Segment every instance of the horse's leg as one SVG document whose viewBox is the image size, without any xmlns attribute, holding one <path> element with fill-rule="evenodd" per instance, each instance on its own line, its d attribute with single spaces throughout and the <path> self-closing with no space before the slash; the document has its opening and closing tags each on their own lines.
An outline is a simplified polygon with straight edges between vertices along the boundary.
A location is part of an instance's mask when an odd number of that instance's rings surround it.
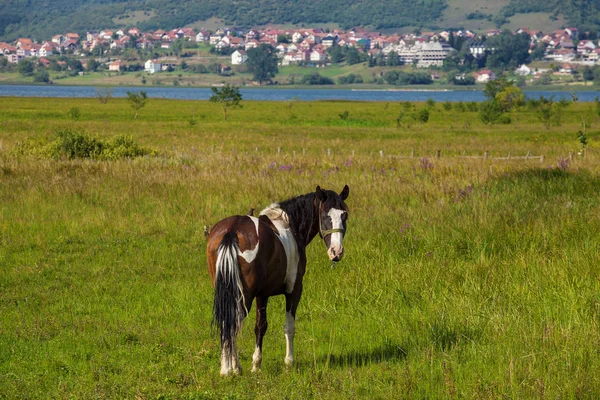
<svg viewBox="0 0 600 400">
<path fill-rule="evenodd" d="M 231 346 L 229 341 L 223 341 L 221 348 L 221 365 L 220 376 L 227 376 L 230 374 L 232 366 L 231 363 Z"/>
<path fill-rule="evenodd" d="M 263 338 L 267 330 L 268 325 L 267 318 L 267 307 L 268 297 L 256 297 L 256 323 L 255 327 L 256 343 L 255 351 L 252 358 L 253 363 L 252 372 L 256 372 L 260 371 L 261 367 L 262 357 L 262 352 Z"/>
<path fill-rule="evenodd" d="M 297 281 L 295 287 L 291 294 L 286 294 L 286 322 L 284 328 L 284 332 L 286 340 L 286 356 L 284 360 L 286 367 L 291 367 L 294 362 L 294 348 L 293 343 L 295 332 L 295 319 L 297 307 L 299 303 L 302 292 L 302 284 Z"/>
<path fill-rule="evenodd" d="M 233 375 L 240 375 L 242 371 L 241 366 L 239 362 L 237 348 L 237 337 L 233 337 L 232 339 L 231 356 L 231 368 Z"/>
</svg>

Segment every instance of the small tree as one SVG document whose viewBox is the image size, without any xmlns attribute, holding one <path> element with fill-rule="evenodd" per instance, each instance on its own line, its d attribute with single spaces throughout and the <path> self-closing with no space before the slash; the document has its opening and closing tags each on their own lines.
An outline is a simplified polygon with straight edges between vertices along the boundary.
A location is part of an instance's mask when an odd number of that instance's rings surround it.
<svg viewBox="0 0 600 400">
<path fill-rule="evenodd" d="M 239 90 L 239 87 L 227 84 L 221 88 L 212 87 L 211 90 L 213 94 L 210 98 L 209 101 L 214 103 L 218 103 L 222 106 L 224 114 L 224 120 L 228 119 L 227 118 L 227 109 L 230 108 L 243 107 L 240 103 L 242 99 L 242 96 Z"/>
<path fill-rule="evenodd" d="M 147 94 L 145 91 L 133 92 L 127 91 L 127 99 L 132 107 L 135 111 L 134 120 L 138 117 L 139 110 L 145 106 L 148 100 Z"/>
<path fill-rule="evenodd" d="M 97 87 L 96 90 L 96 97 L 99 99 L 100 103 L 105 104 L 112 98 L 112 88 L 108 87 Z"/>
</svg>

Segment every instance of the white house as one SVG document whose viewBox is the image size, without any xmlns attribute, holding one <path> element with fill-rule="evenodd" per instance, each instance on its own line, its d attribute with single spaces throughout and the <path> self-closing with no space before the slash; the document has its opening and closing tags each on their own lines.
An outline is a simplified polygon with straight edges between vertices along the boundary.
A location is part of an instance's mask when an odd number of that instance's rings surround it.
<svg viewBox="0 0 600 400">
<path fill-rule="evenodd" d="M 310 54 L 310 60 L 314 62 L 322 62 L 326 60 L 326 54 L 322 51 L 318 49 L 314 49 Z"/>
<path fill-rule="evenodd" d="M 475 73 L 475 78 L 476 82 L 481 83 L 486 83 L 490 81 L 490 80 L 494 80 L 496 77 L 494 72 L 488 69 L 483 69 L 485 70 L 480 70 L 479 72 Z"/>
<path fill-rule="evenodd" d="M 161 71 L 162 66 L 161 63 L 156 60 L 153 60 L 149 59 L 145 64 L 145 72 L 153 74 L 154 73 Z"/>
<path fill-rule="evenodd" d="M 520 66 L 515 70 L 515 74 L 522 76 L 526 76 L 531 74 L 531 69 L 526 65 L 524 64 Z"/>
<path fill-rule="evenodd" d="M 247 60 L 247 55 L 246 51 L 242 50 L 237 50 L 231 54 L 231 61 L 232 65 L 239 65 L 244 64 Z"/>
</svg>

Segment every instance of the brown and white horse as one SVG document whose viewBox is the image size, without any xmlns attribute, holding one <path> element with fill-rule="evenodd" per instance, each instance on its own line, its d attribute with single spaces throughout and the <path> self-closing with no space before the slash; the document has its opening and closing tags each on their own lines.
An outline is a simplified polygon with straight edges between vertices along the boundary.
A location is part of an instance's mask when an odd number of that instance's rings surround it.
<svg viewBox="0 0 600 400">
<path fill-rule="evenodd" d="M 348 211 L 345 201 L 349 193 L 347 184 L 340 194 L 317 187 L 315 192 L 299 196 L 280 203 L 273 203 L 262 211 L 258 218 L 250 215 L 229 217 L 217 223 L 209 233 L 207 248 L 208 269 L 214 288 L 213 322 L 220 329 L 221 349 L 221 375 L 239 374 L 241 370 L 237 354 L 236 337 L 256 297 L 256 345 L 252 360 L 252 372 L 259 371 L 261 367 L 263 338 L 267 329 L 267 303 L 270 296 L 284 294 L 286 299 L 286 322 L 284 328 L 286 343 L 285 366 L 291 366 L 294 361 L 293 346 L 296 310 L 302 294 L 302 282 L 306 267 L 306 247 L 317 234 L 323 238 L 331 261 L 340 261 L 344 253 L 343 242 Z"/>
</svg>

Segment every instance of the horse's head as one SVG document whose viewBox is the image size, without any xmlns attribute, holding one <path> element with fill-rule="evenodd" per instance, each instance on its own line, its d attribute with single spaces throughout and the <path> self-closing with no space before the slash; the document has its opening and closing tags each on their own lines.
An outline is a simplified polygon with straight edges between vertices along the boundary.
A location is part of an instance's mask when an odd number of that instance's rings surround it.
<svg viewBox="0 0 600 400">
<path fill-rule="evenodd" d="M 318 200 L 319 217 L 319 233 L 326 245 L 330 259 L 336 262 L 342 259 L 344 251 L 343 244 L 343 240 L 346 230 L 346 223 L 348 215 L 348 209 L 344 201 L 345 201 L 349 194 L 349 188 L 346 184 L 340 194 L 333 191 L 324 190 L 317 186 L 316 191 L 316 196 Z"/>
</svg>

